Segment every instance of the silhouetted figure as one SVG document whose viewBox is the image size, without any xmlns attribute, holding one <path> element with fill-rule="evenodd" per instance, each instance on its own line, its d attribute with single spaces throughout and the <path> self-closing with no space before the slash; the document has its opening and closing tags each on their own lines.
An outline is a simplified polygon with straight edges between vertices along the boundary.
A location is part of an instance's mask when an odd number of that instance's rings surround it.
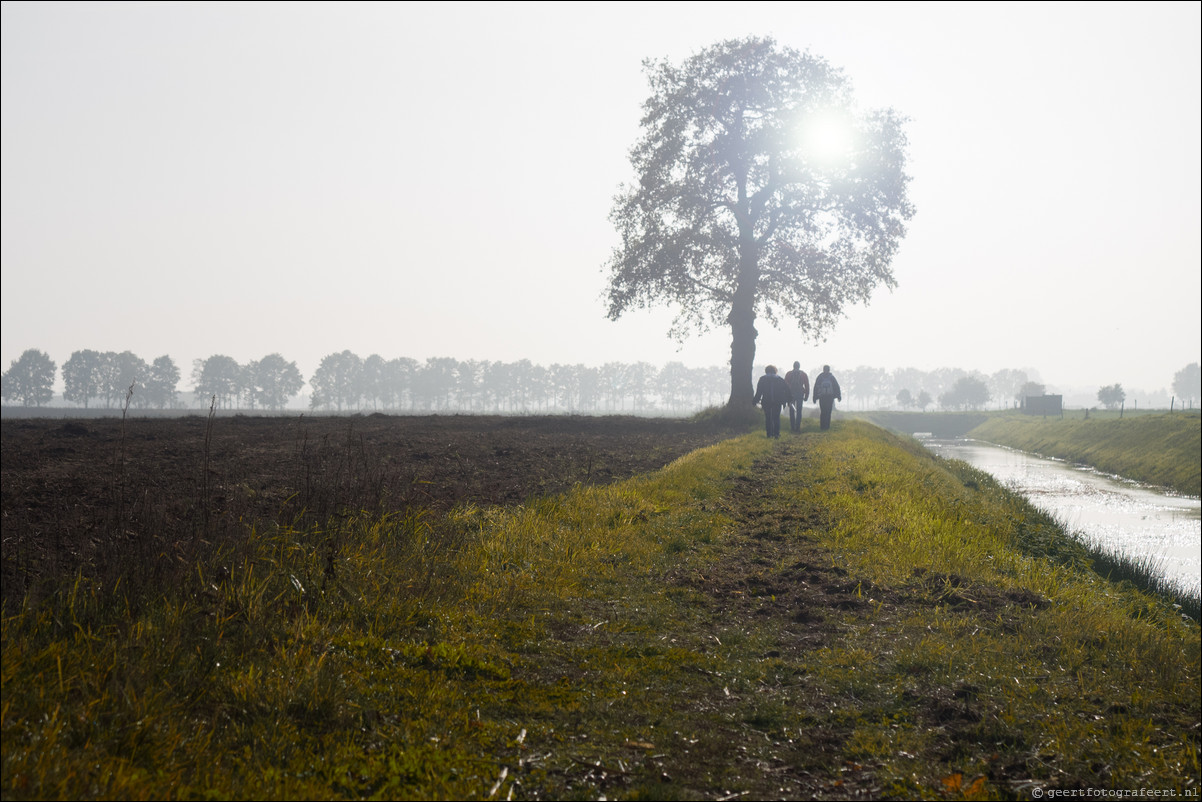
<svg viewBox="0 0 1202 802">
<path fill-rule="evenodd" d="M 765 373 L 758 381 L 755 395 L 753 399 L 753 405 L 762 403 L 764 412 L 767 437 L 772 438 L 779 438 L 781 407 L 793 401 L 792 391 L 784 379 L 777 374 L 777 367 L 768 364 L 765 368 Z"/>
<path fill-rule="evenodd" d="M 791 430 L 798 433 L 801 429 L 802 413 L 802 403 L 809 399 L 809 382 L 808 375 L 800 369 L 800 363 L 795 361 L 792 370 L 785 374 L 785 381 L 789 385 L 794 401 L 790 406 L 790 416 Z"/>
<path fill-rule="evenodd" d="M 825 430 L 829 429 L 832 410 L 836 400 L 841 400 L 841 389 L 835 377 L 831 374 L 829 365 L 824 365 L 822 372 L 815 380 L 813 386 L 813 397 L 820 407 L 820 429 Z"/>
</svg>

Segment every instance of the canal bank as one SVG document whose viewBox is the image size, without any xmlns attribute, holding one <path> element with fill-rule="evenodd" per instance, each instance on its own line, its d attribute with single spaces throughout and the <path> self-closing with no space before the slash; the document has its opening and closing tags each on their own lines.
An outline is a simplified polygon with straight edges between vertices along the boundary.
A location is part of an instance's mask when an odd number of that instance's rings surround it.
<svg viewBox="0 0 1202 802">
<path fill-rule="evenodd" d="M 1149 566 L 1188 596 L 1199 596 L 1202 571 L 1202 517 L 1198 498 L 1186 496 L 1105 473 L 1083 465 L 1038 456 L 1019 450 L 971 439 L 920 438 L 929 449 L 944 458 L 961 460 L 993 476 L 1009 489 L 1026 497 L 1030 502 L 1062 523 L 1065 529 L 1094 549 L 1115 554 Z"/>
<path fill-rule="evenodd" d="M 1190 496 L 1202 496 L 1202 415 L 1196 410 L 1180 412 L 1134 412 L 1070 410 L 1062 417 L 1036 417 L 1015 411 L 995 412 L 929 412 L 871 411 L 852 415 L 906 436 L 922 432 L 939 439 L 970 438 L 1018 449 L 1042 456 L 1082 463 L 1113 474 L 1155 485 L 1161 485 Z"/>
<path fill-rule="evenodd" d="M 1037 455 L 1086 464 L 1105 472 L 1154 485 L 1164 486 L 1182 494 L 1197 497 L 1202 493 L 1202 416 L 1194 412 L 1148 413 L 1121 417 L 1114 413 L 1086 418 L 1044 419 L 1012 413 L 990 415 L 962 436 L 1026 451 Z M 931 431 L 945 437 L 932 429 L 914 429 L 910 432 Z"/>
</svg>

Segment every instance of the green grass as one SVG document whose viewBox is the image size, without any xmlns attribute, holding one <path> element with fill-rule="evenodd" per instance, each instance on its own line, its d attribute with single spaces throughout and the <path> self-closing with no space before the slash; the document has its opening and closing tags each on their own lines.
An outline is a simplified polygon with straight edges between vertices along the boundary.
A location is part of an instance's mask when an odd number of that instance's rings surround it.
<svg viewBox="0 0 1202 802">
<path fill-rule="evenodd" d="M 883 716 L 908 718 L 885 689 L 926 699 L 950 689 L 953 699 L 974 698 L 979 709 L 964 712 L 953 702 L 948 716 L 963 718 L 962 775 L 989 777 L 999 757 L 987 751 L 991 739 L 1002 755 L 1033 748 L 1074 779 L 1069 784 L 1123 787 L 1113 774 L 1120 761 L 1130 784 L 1151 752 L 1149 742 L 1169 744 L 1188 771 L 1177 777 L 1178 787 L 1196 782 L 1198 745 L 1195 739 L 1179 740 L 1198 707 L 1196 688 L 1188 689 L 1197 659 L 1197 628 L 1189 623 L 1178 629 L 1172 608 L 1082 570 L 1090 557 L 1047 518 L 976 470 L 959 463 L 940 471 L 916 445 L 907 453 L 887 436 L 843 430 L 838 439 L 822 442 L 788 498 L 797 505 L 825 500 L 838 524 L 828 532 L 827 544 L 882 604 L 881 612 L 858 628 L 857 647 L 872 657 L 871 679 L 864 692 L 877 699 Z M 1178 699 L 1181 718 L 1166 731 L 1153 734 L 1156 703 L 1142 708 L 1149 717 L 1114 717 L 1113 711 L 1133 712 L 1131 703 L 1112 698 L 1101 711 L 1089 709 L 1116 687 L 1114 678 L 1130 670 L 1128 660 L 1138 660 L 1149 685 L 1120 692 L 1146 705 L 1150 695 Z M 905 776 L 906 762 L 898 759 L 901 739 L 870 724 L 863 728 L 866 749 L 895 776 Z M 931 597 L 933 609 L 890 615 L 887 599 L 906 592 Z M 819 497 L 800 480 L 809 470 L 834 478 L 822 484 Z M 915 726 L 896 729 L 908 742 L 942 736 Z M 1160 638 L 1172 630 L 1189 636 Z M 957 694 L 957 682 L 973 686 Z"/>
<path fill-rule="evenodd" d="M 1147 555 L 1135 557 L 1116 548 L 1090 545 L 1089 557 L 1095 571 L 1111 582 L 1127 583 L 1168 600 L 1179 607 L 1184 615 L 1196 621 L 1202 620 L 1202 598 L 1195 587 L 1192 595 L 1166 576 L 1163 560 Z"/>
<path fill-rule="evenodd" d="M 1168 604 L 1090 571 L 1089 556 L 1050 521 L 985 476 L 866 424 L 845 421 L 820 434 L 809 420 L 803 434 L 772 441 L 753 433 L 695 452 L 652 475 L 503 509 L 462 506 L 445 516 L 351 517 L 308 528 L 250 524 L 244 539 L 187 568 L 186 578 L 158 588 L 78 577 L 52 596 L 3 617 L 2 781 L 4 799 L 41 798 L 735 798 L 876 796 L 937 799 L 1027 797 L 1032 788 L 1197 789 L 1199 770 L 1199 629 Z"/>
<path fill-rule="evenodd" d="M 1094 412 L 1088 419 L 1076 416 L 1063 419 L 1046 419 L 1013 413 L 991 417 L 968 433 L 970 437 L 1048 456 L 1082 463 L 1135 480 L 1168 487 L 1185 494 L 1196 496 L 1202 494 L 1202 417 L 1196 412 L 1186 413 L 1147 413 L 1117 417 L 1117 412 L 1105 416 Z"/>
</svg>

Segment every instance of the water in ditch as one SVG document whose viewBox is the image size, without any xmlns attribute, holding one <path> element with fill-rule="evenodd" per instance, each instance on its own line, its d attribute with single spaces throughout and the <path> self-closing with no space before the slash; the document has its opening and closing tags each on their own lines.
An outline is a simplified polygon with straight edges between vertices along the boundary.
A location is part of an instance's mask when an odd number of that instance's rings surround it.
<svg viewBox="0 0 1202 802">
<path fill-rule="evenodd" d="M 1011 489 L 1022 494 L 1041 509 L 1053 515 L 1082 540 L 1114 552 L 1120 552 L 1140 561 L 1148 559 L 1157 565 L 1165 577 L 1192 595 L 1198 595 L 1202 573 L 1202 512 L 1198 498 L 1183 496 L 1100 472 L 1087 467 L 973 440 L 945 440 L 920 437 L 929 449 L 943 457 L 962 460 L 990 474 Z"/>
</svg>

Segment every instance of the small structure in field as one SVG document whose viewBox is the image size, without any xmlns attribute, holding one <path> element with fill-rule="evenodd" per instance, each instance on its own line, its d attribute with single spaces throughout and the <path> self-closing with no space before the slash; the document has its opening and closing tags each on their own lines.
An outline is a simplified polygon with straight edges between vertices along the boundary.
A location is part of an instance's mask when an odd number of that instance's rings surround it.
<svg viewBox="0 0 1202 802">
<path fill-rule="evenodd" d="M 1041 396 L 1025 396 L 1023 403 L 1023 413 L 1030 415 L 1041 415 L 1045 417 L 1052 415 L 1063 417 L 1062 395 L 1051 395 L 1045 394 Z"/>
</svg>

